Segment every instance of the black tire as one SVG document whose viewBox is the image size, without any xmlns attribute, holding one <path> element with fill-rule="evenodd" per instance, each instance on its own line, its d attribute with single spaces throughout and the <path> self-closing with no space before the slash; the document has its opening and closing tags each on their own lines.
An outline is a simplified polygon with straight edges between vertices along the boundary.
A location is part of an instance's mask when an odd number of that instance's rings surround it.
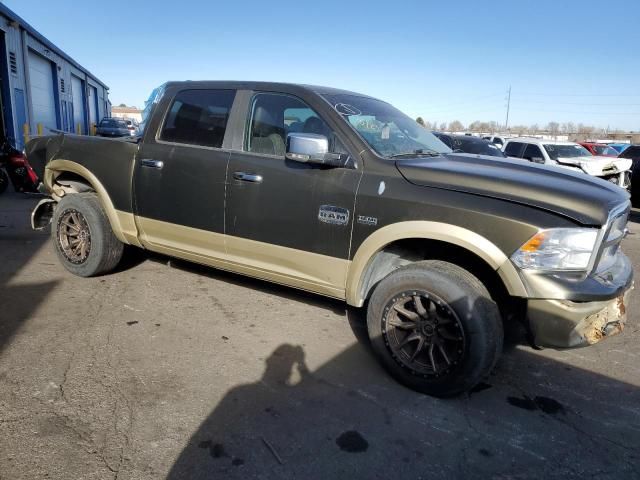
<svg viewBox="0 0 640 480">
<path fill-rule="evenodd" d="M 7 174 L 4 170 L 5 169 L 0 169 L 0 194 L 4 193 L 7 189 L 9 184 L 9 178 Z"/>
<path fill-rule="evenodd" d="M 486 289 L 476 277 L 458 266 L 442 261 L 422 261 L 400 268 L 383 279 L 376 287 L 370 299 L 367 314 L 367 326 L 372 348 L 384 368 L 399 382 L 416 391 L 438 397 L 449 397 L 468 391 L 489 375 L 502 352 L 503 338 L 503 328 L 499 310 Z"/>
<path fill-rule="evenodd" d="M 111 228 L 110 222 L 95 193 L 90 192 L 66 195 L 62 198 L 55 208 L 52 220 L 52 237 L 57 255 L 61 263 L 69 272 L 82 277 L 88 277 L 95 276 L 110 272 L 118 265 L 123 253 L 123 245 L 115 236 Z M 85 246 L 84 250 L 73 246 L 73 241 L 83 241 Z"/>
</svg>

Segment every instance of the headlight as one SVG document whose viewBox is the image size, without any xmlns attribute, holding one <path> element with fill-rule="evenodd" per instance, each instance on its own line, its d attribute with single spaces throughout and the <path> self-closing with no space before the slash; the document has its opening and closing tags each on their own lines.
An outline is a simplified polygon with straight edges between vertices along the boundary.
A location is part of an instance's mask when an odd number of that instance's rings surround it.
<svg viewBox="0 0 640 480">
<path fill-rule="evenodd" d="M 587 228 L 554 228 L 540 231 L 524 244 L 512 255 L 511 259 L 519 268 L 541 270 L 573 270 L 583 271 L 587 269 L 597 241 L 598 230 Z"/>
</svg>

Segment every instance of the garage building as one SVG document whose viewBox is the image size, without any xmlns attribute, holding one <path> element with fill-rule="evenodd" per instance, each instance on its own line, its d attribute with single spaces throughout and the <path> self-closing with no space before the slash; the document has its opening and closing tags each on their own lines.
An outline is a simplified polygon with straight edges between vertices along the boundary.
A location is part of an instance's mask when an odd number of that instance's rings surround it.
<svg viewBox="0 0 640 480">
<path fill-rule="evenodd" d="M 0 2 L 0 109 L 2 113 L 0 132 L 15 146 L 20 149 L 24 146 L 24 124 L 28 125 L 29 134 L 36 134 L 40 125 L 43 135 L 56 130 L 75 133 L 87 134 L 91 133 L 91 126 L 110 114 L 110 104 L 108 98 L 108 87 L 57 47 L 6 6 Z"/>
</svg>

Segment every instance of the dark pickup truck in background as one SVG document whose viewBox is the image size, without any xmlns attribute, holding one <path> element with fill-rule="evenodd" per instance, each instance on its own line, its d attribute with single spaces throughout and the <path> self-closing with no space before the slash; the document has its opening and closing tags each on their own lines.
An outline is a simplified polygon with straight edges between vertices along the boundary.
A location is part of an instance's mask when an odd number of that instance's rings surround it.
<svg viewBox="0 0 640 480">
<path fill-rule="evenodd" d="M 449 396 L 470 389 L 489 374 L 502 352 L 503 323 L 523 320 L 537 345 L 561 348 L 586 346 L 622 330 L 626 317 L 627 296 L 632 287 L 632 267 L 618 246 L 625 235 L 630 195 L 611 183 L 568 170 L 492 157 L 457 154 L 407 116 L 385 102 L 364 95 L 330 88 L 259 82 L 170 82 L 155 90 L 146 105 L 139 142 L 65 135 L 36 138 L 27 145 L 27 155 L 51 198 L 40 203 L 32 215 L 33 228 L 44 228 L 51 222 L 52 237 L 60 262 L 71 272 L 85 277 L 107 273 L 117 265 L 126 244 L 345 300 L 352 307 L 366 307 L 368 330 L 374 352 L 387 370 L 404 385 L 432 395 Z"/>
</svg>

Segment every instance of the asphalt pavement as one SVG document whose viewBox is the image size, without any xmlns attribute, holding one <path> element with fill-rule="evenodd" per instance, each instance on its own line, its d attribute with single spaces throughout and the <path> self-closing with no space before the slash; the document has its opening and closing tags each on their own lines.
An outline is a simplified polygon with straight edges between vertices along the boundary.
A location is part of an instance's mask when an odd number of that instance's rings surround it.
<svg viewBox="0 0 640 480">
<path fill-rule="evenodd" d="M 34 233 L 28 226 L 29 212 L 38 199 L 8 192 L 0 197 L 0 479 L 376 479 L 493 478 L 497 479 L 572 478 L 625 479 L 640 478 L 640 294 L 632 295 L 626 331 L 590 348 L 567 351 L 535 350 L 525 344 L 517 328 L 510 333 L 503 357 L 491 377 L 469 394 L 450 400 L 435 399 L 407 390 L 388 377 L 371 356 L 360 319 L 341 302 L 139 251 L 130 251 L 118 272 L 91 280 L 72 276 L 59 265 L 47 233 Z M 623 247 L 635 265 L 640 265 L 640 224 L 633 222 Z"/>
</svg>

